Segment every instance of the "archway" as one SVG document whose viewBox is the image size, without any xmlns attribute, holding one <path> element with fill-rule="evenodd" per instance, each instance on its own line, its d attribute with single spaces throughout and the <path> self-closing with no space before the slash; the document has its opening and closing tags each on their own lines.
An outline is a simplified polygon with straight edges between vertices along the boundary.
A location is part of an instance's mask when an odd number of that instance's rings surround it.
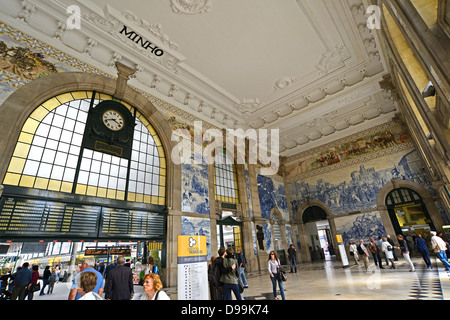
<svg viewBox="0 0 450 320">
<path fill-rule="evenodd" d="M 312 261 L 321 260 L 331 260 L 335 255 L 333 243 L 329 222 L 327 216 L 327 212 L 322 207 L 315 205 L 311 205 L 305 209 L 302 216 L 302 220 L 305 226 L 305 229 L 309 239 L 309 243 L 308 247 L 311 258 Z"/>
<path fill-rule="evenodd" d="M 442 217 L 435 203 L 435 199 L 426 188 L 420 185 L 411 181 L 394 179 L 379 191 L 377 199 L 377 208 L 380 214 L 387 233 L 391 235 L 400 233 L 401 234 L 408 232 L 413 233 L 416 228 L 421 230 L 421 225 L 436 231 L 441 231 L 444 224 Z M 411 212 L 416 212 L 415 219 L 419 217 L 419 215 L 425 217 L 421 220 L 413 221 L 415 224 L 401 220 L 399 224 L 396 211 L 397 209 L 401 211 L 403 207 L 411 208 Z"/>
<path fill-rule="evenodd" d="M 435 227 L 426 208 L 420 195 L 412 189 L 406 188 L 397 188 L 390 191 L 386 197 L 386 204 L 390 218 L 396 234 L 402 234 L 404 237 L 413 248 L 414 244 L 414 239 L 417 234 L 421 234 L 426 241 L 430 244 L 430 231 L 435 230 Z"/>
</svg>

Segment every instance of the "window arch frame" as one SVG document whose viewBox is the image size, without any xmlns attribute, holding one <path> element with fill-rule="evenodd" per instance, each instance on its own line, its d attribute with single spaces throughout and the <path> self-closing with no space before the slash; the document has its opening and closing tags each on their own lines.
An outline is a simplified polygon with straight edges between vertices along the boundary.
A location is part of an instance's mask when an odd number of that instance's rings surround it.
<svg viewBox="0 0 450 320">
<path fill-rule="evenodd" d="M 75 188 L 78 183 L 78 175 L 81 168 L 77 167 L 73 181 L 69 182 L 62 179 L 51 179 L 50 175 L 46 178 L 35 176 L 31 176 L 24 174 L 25 167 L 28 159 L 29 153 L 38 129 L 45 119 L 59 108 L 64 106 L 69 110 L 71 102 L 84 101 L 91 99 L 95 91 L 87 90 L 75 90 L 62 93 L 46 100 L 33 110 L 26 119 L 21 129 L 8 166 L 2 181 L 5 185 L 11 185 L 53 191 L 85 195 L 111 199 L 145 203 L 147 204 L 162 205 L 166 205 L 167 173 L 167 164 L 166 153 L 163 147 L 162 141 L 153 126 L 140 111 L 123 100 L 116 99 L 107 93 L 97 92 L 98 98 L 94 99 L 98 102 L 108 100 L 119 101 L 127 108 L 136 115 L 136 121 L 138 126 L 147 128 L 155 144 L 157 156 L 159 160 L 159 171 L 157 174 L 159 177 L 157 195 L 153 194 L 137 193 L 121 191 L 121 197 L 118 190 L 116 196 L 110 196 L 111 192 L 97 193 L 87 192 L 87 186 L 84 194 Z M 126 181 L 127 189 L 130 183 L 130 165 L 128 165 Z M 81 150 L 77 159 L 84 157 Z M 87 112 L 83 123 L 86 125 L 87 116 Z M 84 127 L 81 136 L 82 140 L 84 136 Z M 56 157 L 56 153 L 53 164 L 55 166 Z M 81 107 L 82 102 L 79 102 L 79 110 Z M 75 146 L 80 149 L 83 146 Z M 57 145 L 62 141 L 58 140 Z M 51 151 L 58 152 L 58 149 Z M 47 180 L 46 184 L 42 179 Z M 72 133 L 75 134 L 75 128 Z M 41 182 L 36 184 L 37 180 Z M 81 135 L 78 131 L 76 134 Z M 127 162 L 131 163 L 131 159 Z"/>
</svg>

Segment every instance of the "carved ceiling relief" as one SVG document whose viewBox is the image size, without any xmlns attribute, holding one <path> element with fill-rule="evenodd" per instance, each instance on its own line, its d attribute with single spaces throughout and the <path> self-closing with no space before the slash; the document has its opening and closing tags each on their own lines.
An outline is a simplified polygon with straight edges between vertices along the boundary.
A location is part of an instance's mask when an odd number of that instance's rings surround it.
<svg viewBox="0 0 450 320">
<path fill-rule="evenodd" d="M 210 105 L 209 98 L 204 96 L 194 87 L 179 81 L 178 75 L 185 76 L 186 70 L 180 67 L 185 58 L 178 52 L 179 46 L 164 33 L 160 24 L 152 24 L 140 18 L 130 11 L 112 12 L 105 17 L 83 8 L 83 19 L 88 22 L 78 38 L 86 40 L 80 50 L 80 55 L 76 57 L 82 59 L 89 58 L 90 62 L 95 62 L 95 67 L 109 73 L 104 67 L 113 68 L 117 61 L 121 61 L 132 53 L 135 58 L 140 56 L 132 51 L 135 50 L 151 60 L 149 64 L 144 63 L 145 59 L 133 62 L 136 72 L 134 76 L 139 84 L 157 91 L 167 97 L 166 101 L 206 120 L 225 125 L 231 128 L 250 126 L 254 128 L 260 128 L 277 120 L 288 120 L 306 111 L 301 110 L 324 99 L 340 92 L 384 70 L 378 50 L 376 34 L 365 26 L 364 6 L 360 0 L 346 0 L 351 18 L 348 22 L 355 22 L 356 31 L 368 56 L 365 65 L 348 71 L 344 67 L 349 63 L 351 47 L 347 50 L 344 44 L 330 45 L 328 51 L 317 57 L 319 63 L 315 66 L 325 80 L 308 90 L 299 88 L 302 80 L 293 75 L 286 75 L 275 81 L 272 93 L 277 96 L 282 103 L 270 105 L 265 102 L 269 99 L 250 98 L 242 100 L 235 104 L 221 105 Z M 351 119 L 333 119 L 316 127 L 310 134 L 304 135 L 300 130 L 296 130 L 297 134 L 286 146 L 280 146 L 280 151 L 288 145 L 292 148 L 344 129 L 361 120 L 374 118 L 380 114 L 390 112 L 388 108 L 376 108 Z M 58 15 L 57 10 L 49 11 L 46 3 L 33 0 L 29 1 L 13 0 L 22 3 L 20 11 L 16 17 L 21 22 L 28 24 L 37 9 L 41 15 L 49 15 L 56 26 L 49 37 L 58 40 L 62 45 L 57 47 L 63 49 L 66 26 L 64 23 L 65 11 Z M 137 45 L 119 33 L 125 23 L 138 33 L 142 32 L 149 40 L 154 39 L 163 44 L 166 49 L 164 56 L 158 57 L 148 53 Z M 211 8 L 211 0 L 170 0 L 170 9 L 177 14 L 207 14 Z M 115 44 L 114 49 L 111 44 L 105 45 L 105 39 L 98 36 L 105 33 L 112 37 L 108 40 Z M 152 67 L 153 62 L 164 68 L 164 72 Z M 331 77 L 336 70 L 341 70 L 338 76 Z M 289 98 L 283 98 L 284 93 L 290 93 Z M 105 53 L 100 58 L 98 52 Z M 239 111 L 240 119 L 235 115 Z M 196 79 L 196 75 L 188 74 Z"/>
<path fill-rule="evenodd" d="M 171 4 L 170 6 L 173 12 L 181 14 L 193 14 L 208 13 L 211 8 L 211 4 L 209 0 L 171 0 Z"/>
</svg>

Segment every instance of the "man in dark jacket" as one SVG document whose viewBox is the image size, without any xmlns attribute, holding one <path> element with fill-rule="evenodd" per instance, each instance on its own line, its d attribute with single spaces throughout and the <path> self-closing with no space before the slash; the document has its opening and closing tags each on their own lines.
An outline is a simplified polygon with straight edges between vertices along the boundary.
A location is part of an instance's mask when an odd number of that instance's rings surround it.
<svg viewBox="0 0 450 320">
<path fill-rule="evenodd" d="M 133 281 L 133 277 L 131 269 L 125 265 L 125 260 L 123 256 L 118 256 L 116 263 L 117 266 L 109 272 L 108 277 L 108 285 L 105 294 L 105 298 L 109 300 L 130 300 L 134 292 Z"/>
<path fill-rule="evenodd" d="M 17 273 L 14 280 L 12 296 L 11 300 L 17 300 L 15 299 L 19 298 L 19 300 L 24 300 L 26 295 L 26 288 L 30 282 L 32 278 L 32 273 L 30 269 L 29 268 L 29 263 L 25 262 L 22 266 L 21 270 Z"/>
</svg>

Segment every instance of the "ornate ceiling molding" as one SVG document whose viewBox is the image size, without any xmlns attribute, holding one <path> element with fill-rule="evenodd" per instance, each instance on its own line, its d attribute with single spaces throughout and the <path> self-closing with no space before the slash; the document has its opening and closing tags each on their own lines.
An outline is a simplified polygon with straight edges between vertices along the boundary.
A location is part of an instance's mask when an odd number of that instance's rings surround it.
<svg viewBox="0 0 450 320">
<path fill-rule="evenodd" d="M 198 14 L 210 12 L 211 6 L 210 0 L 171 0 L 171 4 L 170 6 L 173 12 L 181 14 Z"/>
</svg>

